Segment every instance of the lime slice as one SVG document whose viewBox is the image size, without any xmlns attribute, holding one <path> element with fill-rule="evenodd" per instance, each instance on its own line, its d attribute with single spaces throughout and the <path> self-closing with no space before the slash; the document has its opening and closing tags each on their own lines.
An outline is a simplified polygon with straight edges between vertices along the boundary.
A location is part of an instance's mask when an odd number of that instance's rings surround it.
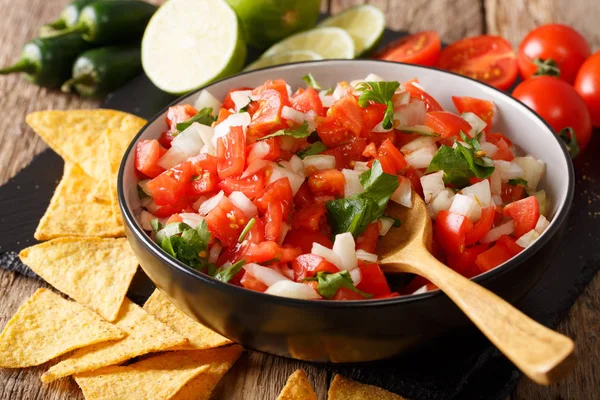
<svg viewBox="0 0 600 400">
<path fill-rule="evenodd" d="M 160 7 L 151 19 L 142 38 L 142 64 L 147 76 L 157 87 L 166 92 L 179 95 L 196 89 L 212 81 L 238 72 L 242 69 L 246 55 L 246 49 L 236 15 L 224 0 L 169 0 Z"/>
<path fill-rule="evenodd" d="M 275 54 L 295 50 L 307 50 L 315 52 L 325 59 L 346 59 L 354 57 L 354 43 L 351 37 L 345 30 L 335 27 L 321 27 L 293 35 L 277 43 L 265 51 L 261 58 L 269 57 Z"/>
<path fill-rule="evenodd" d="M 382 36 L 385 29 L 385 15 L 380 9 L 372 5 L 361 5 L 349 9 L 341 13 L 326 19 L 319 24 L 319 26 L 330 27 L 338 27 L 347 31 L 353 39 L 355 47 L 355 55 L 358 56 L 368 53 L 375 48 Z"/>
<path fill-rule="evenodd" d="M 313 51 L 303 50 L 293 50 L 274 54 L 275 55 L 259 59 L 245 68 L 245 71 L 277 65 L 303 61 L 321 60 L 324 58 Z"/>
</svg>

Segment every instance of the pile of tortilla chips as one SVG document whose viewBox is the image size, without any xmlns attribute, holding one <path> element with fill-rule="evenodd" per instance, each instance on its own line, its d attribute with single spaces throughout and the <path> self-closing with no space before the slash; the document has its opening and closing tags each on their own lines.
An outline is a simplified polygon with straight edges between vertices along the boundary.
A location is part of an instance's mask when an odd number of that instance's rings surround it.
<svg viewBox="0 0 600 400">
<path fill-rule="evenodd" d="M 39 289 L 19 309 L 0 334 L 0 368 L 21 368 L 38 365 L 60 358 L 40 378 L 45 383 L 72 375 L 87 399 L 208 399 L 216 385 L 243 352 L 242 348 L 185 315 L 157 290 L 142 308 L 125 297 L 138 266 L 138 262 L 126 239 L 117 201 L 116 186 L 117 171 L 124 153 L 133 138 L 146 121 L 133 115 L 111 110 L 38 111 L 27 116 L 27 122 L 65 162 L 64 174 L 34 235 L 37 240 L 48 240 L 20 252 L 21 260 L 47 282 L 72 300 L 68 300 L 51 290 Z"/>
</svg>

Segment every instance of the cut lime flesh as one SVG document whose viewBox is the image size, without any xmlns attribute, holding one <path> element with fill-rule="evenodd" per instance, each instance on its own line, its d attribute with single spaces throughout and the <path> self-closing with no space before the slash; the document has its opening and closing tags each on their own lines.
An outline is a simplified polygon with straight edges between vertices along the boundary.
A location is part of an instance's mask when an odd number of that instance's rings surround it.
<svg viewBox="0 0 600 400">
<path fill-rule="evenodd" d="M 161 90 L 174 94 L 184 94 L 215 80 L 240 71 L 245 61 L 246 49 L 234 11 L 222 0 L 168 0 L 154 15 L 147 26 L 142 42 L 142 63 L 147 76 Z"/>
<path fill-rule="evenodd" d="M 354 43 L 351 37 L 345 30 L 335 27 L 321 27 L 293 35 L 277 43 L 268 49 L 260 58 L 266 58 L 278 53 L 295 50 L 305 50 L 312 51 L 320 55 L 324 59 L 346 59 L 354 57 Z"/>
<path fill-rule="evenodd" d="M 353 39 L 355 47 L 355 56 L 359 56 L 367 53 L 374 49 L 381 38 L 385 29 L 385 15 L 380 9 L 372 5 L 361 5 L 349 9 L 334 16 L 328 18 L 321 22 L 318 26 L 329 27 L 338 27 L 347 31 Z"/>
<path fill-rule="evenodd" d="M 324 58 L 313 51 L 303 50 L 293 50 L 274 54 L 271 56 L 259 59 L 245 68 L 246 71 L 251 70 L 289 63 L 304 61 L 322 60 Z"/>
</svg>

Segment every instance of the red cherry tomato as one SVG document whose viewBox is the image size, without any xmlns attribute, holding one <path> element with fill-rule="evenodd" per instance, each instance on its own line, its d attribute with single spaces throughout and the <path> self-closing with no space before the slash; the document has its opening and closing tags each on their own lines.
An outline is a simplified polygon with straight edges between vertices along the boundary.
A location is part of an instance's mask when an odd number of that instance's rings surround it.
<svg viewBox="0 0 600 400">
<path fill-rule="evenodd" d="M 600 127 L 600 51 L 594 54 L 586 60 L 579 70 L 574 85 L 575 89 L 586 103 L 594 126 Z"/>
<path fill-rule="evenodd" d="M 574 29 L 568 26 L 560 24 L 546 24 L 531 31 L 520 44 L 517 58 L 521 76 L 524 80 L 529 78 L 535 74 L 557 76 L 570 83 L 574 82 L 577 72 L 591 52 L 589 45 L 583 36 Z"/>
<path fill-rule="evenodd" d="M 586 104 L 573 87 L 564 81 L 554 77 L 541 76 L 523 82 L 517 86 L 513 92 L 513 96 L 530 107 L 540 115 L 559 135 L 562 130 L 569 127 L 574 130 L 580 151 L 584 150 L 590 140 L 591 132 L 591 120 Z M 570 151 L 573 156 L 577 155 L 576 147 L 571 144 Z M 568 142 L 571 137 L 567 137 Z"/>
<path fill-rule="evenodd" d="M 442 50 L 438 67 L 482 81 L 499 89 L 507 89 L 515 82 L 517 75 L 517 64 L 514 52 L 509 42 L 500 36 L 482 35 L 477 37 L 467 38 L 456 42 Z"/>
<path fill-rule="evenodd" d="M 374 57 L 383 60 L 430 66 L 434 66 L 439 59 L 441 50 L 441 41 L 437 32 L 431 31 L 423 31 L 409 36 L 403 37 L 390 43 L 374 55 Z"/>
</svg>

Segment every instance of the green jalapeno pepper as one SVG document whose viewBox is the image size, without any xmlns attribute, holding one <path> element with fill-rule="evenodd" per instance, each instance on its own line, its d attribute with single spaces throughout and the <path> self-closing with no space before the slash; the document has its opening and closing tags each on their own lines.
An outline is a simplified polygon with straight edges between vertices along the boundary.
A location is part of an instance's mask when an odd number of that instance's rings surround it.
<svg viewBox="0 0 600 400">
<path fill-rule="evenodd" d="M 67 5 L 60 14 L 59 18 L 52 22 L 42 26 L 40 29 L 40 36 L 45 37 L 53 35 L 58 30 L 60 30 L 74 26 L 78 21 L 81 10 L 86 6 L 96 0 L 74 0 L 71 4 Z"/>
</svg>

